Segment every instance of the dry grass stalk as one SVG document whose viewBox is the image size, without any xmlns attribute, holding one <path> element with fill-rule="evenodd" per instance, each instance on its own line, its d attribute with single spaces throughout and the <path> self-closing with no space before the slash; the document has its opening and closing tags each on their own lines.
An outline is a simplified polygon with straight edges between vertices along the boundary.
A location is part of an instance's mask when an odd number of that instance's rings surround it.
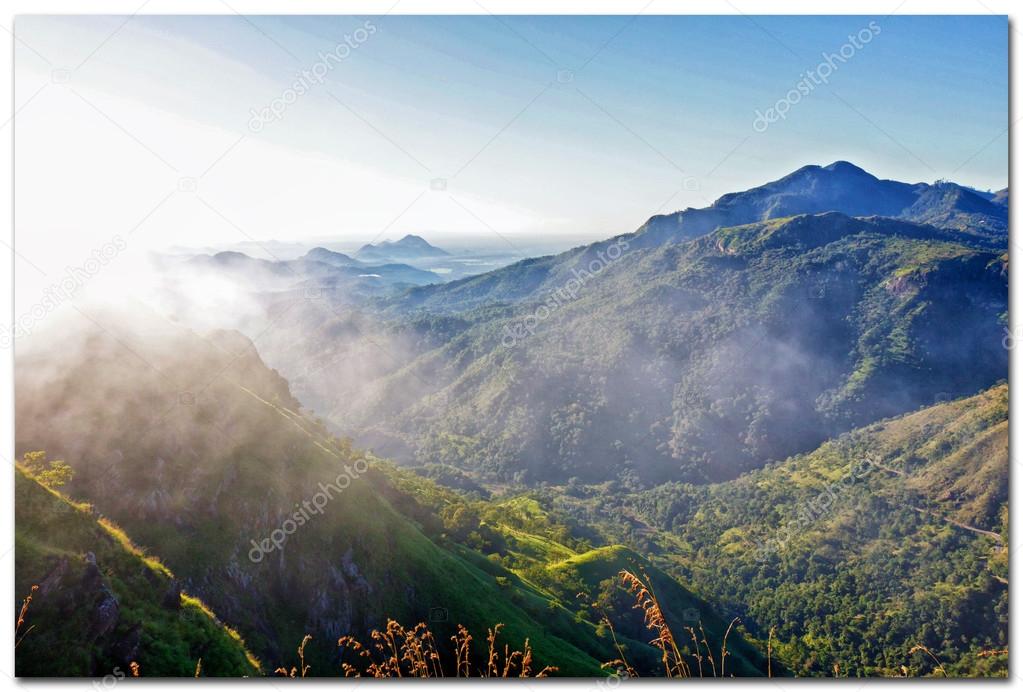
<svg viewBox="0 0 1023 692">
<path fill-rule="evenodd" d="M 926 647 L 918 644 L 911 648 L 909 652 L 911 655 L 919 651 L 923 651 L 925 653 L 933 660 L 936 666 L 936 670 L 940 671 L 943 676 L 947 678 L 948 675 L 940 661 L 932 651 Z"/>
<path fill-rule="evenodd" d="M 678 645 L 655 595 L 649 586 L 650 580 L 646 575 L 641 579 L 627 570 L 622 570 L 619 574 L 623 586 L 636 598 L 634 607 L 643 611 L 645 625 L 657 635 L 650 643 L 661 651 L 665 676 L 671 678 L 692 677 L 692 671 Z M 705 658 L 710 664 L 712 677 L 719 677 L 718 667 L 701 621 L 699 625 L 700 639 L 693 627 L 685 627 L 692 641 L 693 653 L 689 654 L 695 659 L 699 676 L 704 677 L 703 662 Z M 737 616 L 729 624 L 723 636 L 720 652 L 720 676 L 724 677 L 726 673 L 726 658 L 730 655 L 727 647 L 728 637 L 735 626 L 741 622 Z M 624 655 L 616 639 L 615 644 L 619 651 L 620 659 L 609 663 L 605 667 L 619 663 L 625 664 Z M 770 662 L 770 651 L 773 628 L 769 637 L 768 670 L 768 677 L 771 677 Z M 636 676 L 636 672 L 629 667 L 630 676 Z M 610 628 L 610 622 L 605 615 L 605 620 Z M 701 650 L 701 644 L 706 651 L 706 656 Z"/>
<path fill-rule="evenodd" d="M 496 639 L 500 629 L 503 625 L 499 623 L 492 629 L 488 629 L 488 635 L 487 639 L 488 645 L 488 657 L 486 671 L 483 677 L 498 677 L 497 664 L 497 653 L 495 649 Z"/>
<path fill-rule="evenodd" d="M 726 657 L 728 656 L 727 647 L 727 640 L 730 633 L 735 624 L 740 620 L 736 616 L 729 624 L 724 635 L 721 650 L 721 656 L 720 660 L 721 666 L 721 676 L 725 677 L 725 667 Z"/>
<path fill-rule="evenodd" d="M 15 638 L 16 636 L 15 650 L 24 638 L 34 627 L 34 625 L 29 626 L 24 633 L 20 633 L 21 628 L 25 623 L 25 619 L 30 605 L 33 599 L 33 595 L 38 589 L 38 585 L 33 585 L 28 596 L 23 600 L 16 622 Z"/>
<path fill-rule="evenodd" d="M 645 582 L 627 570 L 621 570 L 620 575 L 623 585 L 636 599 L 635 607 L 643 611 L 645 625 L 657 634 L 650 643 L 661 650 L 665 676 L 669 678 L 682 677 L 690 677 L 690 671 L 663 614 L 661 607 L 652 591 Z"/>
<path fill-rule="evenodd" d="M 458 626 L 458 633 L 451 638 L 455 645 L 456 655 L 456 676 L 461 677 L 470 677 L 469 667 L 471 636 L 466 628 L 460 624 Z"/>
<path fill-rule="evenodd" d="M 701 621 L 699 625 L 701 631 L 702 643 L 707 651 L 707 657 L 711 665 L 712 671 L 712 677 L 717 677 L 716 664 Z"/>
<path fill-rule="evenodd" d="M 371 634 L 372 644 L 368 647 L 352 636 L 340 637 L 338 646 L 349 650 L 364 661 L 362 669 L 347 662 L 342 662 L 342 670 L 347 677 L 401 678 L 405 677 L 424 678 L 444 677 L 444 668 L 434 635 L 423 622 L 410 629 L 406 629 L 394 620 L 389 620 L 384 631 L 374 630 Z M 534 675 L 532 671 L 533 655 L 528 638 L 521 650 L 512 650 L 506 644 L 502 653 L 496 641 L 503 624 L 498 624 L 492 629 L 488 629 L 488 653 L 485 667 L 478 671 L 480 677 L 544 677 L 557 669 L 548 665 Z M 456 677 L 472 677 L 472 636 L 464 626 L 459 625 L 456 634 L 451 637 L 454 654 L 454 669 Z"/>
<path fill-rule="evenodd" d="M 691 627 L 684 628 L 689 632 L 692 640 L 695 653 L 693 655 L 697 662 L 698 666 L 698 670 L 700 678 L 704 677 L 702 665 L 703 657 L 700 652 L 699 643 L 696 636 L 695 630 Z"/>
<path fill-rule="evenodd" d="M 277 675 L 293 678 L 299 677 L 305 678 L 310 668 L 305 662 L 304 654 L 305 648 L 308 643 L 312 639 L 312 635 L 305 635 L 300 644 L 297 650 L 300 663 L 298 668 L 293 666 L 290 670 L 281 666 L 274 671 Z"/>
<path fill-rule="evenodd" d="M 615 668 L 616 670 L 624 670 L 627 677 L 639 677 L 637 671 L 629 664 L 623 647 L 618 640 L 615 630 L 611 621 L 607 614 L 603 612 L 602 617 L 602 622 L 608 629 L 611 635 L 613 644 L 618 653 L 619 657 L 611 661 L 602 664 L 602 669 Z"/>
</svg>

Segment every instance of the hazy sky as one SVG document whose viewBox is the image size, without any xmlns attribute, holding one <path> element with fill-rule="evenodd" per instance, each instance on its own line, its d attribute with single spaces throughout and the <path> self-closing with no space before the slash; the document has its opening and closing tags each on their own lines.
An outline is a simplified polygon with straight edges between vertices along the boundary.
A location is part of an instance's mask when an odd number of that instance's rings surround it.
<svg viewBox="0 0 1023 692">
<path fill-rule="evenodd" d="M 16 225 L 19 250 L 46 271 L 58 271 L 120 233 L 132 248 L 310 237 L 368 240 L 415 232 L 441 241 L 447 234 L 575 234 L 593 239 L 632 230 L 654 213 L 706 205 L 725 192 L 749 188 L 807 164 L 847 159 L 878 175 L 915 182 L 947 178 L 986 189 L 1007 185 L 1007 20 L 999 17 L 461 17 L 25 17 L 16 20 Z M 871 39 L 834 60 L 827 83 L 799 93 L 799 82 L 858 33 Z M 786 116 L 758 132 L 753 120 L 788 97 Z M 289 101 L 272 119 L 253 124 L 254 112 Z"/>
</svg>

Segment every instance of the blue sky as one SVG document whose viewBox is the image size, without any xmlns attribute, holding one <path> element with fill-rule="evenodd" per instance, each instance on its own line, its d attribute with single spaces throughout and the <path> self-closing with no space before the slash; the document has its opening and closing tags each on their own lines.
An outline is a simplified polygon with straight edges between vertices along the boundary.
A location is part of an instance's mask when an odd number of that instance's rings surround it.
<svg viewBox="0 0 1023 692">
<path fill-rule="evenodd" d="M 985 189 L 1005 187 L 1008 173 L 1008 26 L 1005 17 L 451 17 L 205 17 L 150 17 L 19 17 L 15 29 L 27 45 L 16 48 L 16 99 L 31 125 L 18 128 L 19 161 L 46 158 L 48 167 L 18 169 L 22 220 L 59 230 L 74 224 L 131 225 L 182 178 L 201 177 L 198 213 L 177 196 L 149 220 L 168 243 L 227 238 L 241 229 L 254 238 L 396 237 L 406 232 L 579 235 L 593 239 L 634 229 L 652 214 L 708 204 L 722 194 L 759 185 L 805 164 L 847 159 L 882 177 L 916 182 L 947 178 Z M 253 114 L 282 96 L 294 80 L 368 20 L 375 31 L 258 133 L 248 127 Z M 755 114 L 773 107 L 824 59 L 872 22 L 877 29 L 872 38 L 762 133 L 753 128 Z M 54 191 L 82 200 L 66 218 L 51 209 Z M 31 98 L 57 68 L 67 68 L 70 77 Z M 96 159 L 123 162 L 117 166 L 96 169 Z"/>
</svg>

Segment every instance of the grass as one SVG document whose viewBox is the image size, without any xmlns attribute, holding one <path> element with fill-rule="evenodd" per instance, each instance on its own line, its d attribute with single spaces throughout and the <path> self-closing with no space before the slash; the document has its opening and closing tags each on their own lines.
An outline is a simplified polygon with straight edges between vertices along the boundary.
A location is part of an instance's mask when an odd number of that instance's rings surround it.
<svg viewBox="0 0 1023 692">
<path fill-rule="evenodd" d="M 60 493 L 39 483 L 20 466 L 16 472 L 16 589 L 31 596 L 23 602 L 17 625 L 16 672 L 18 676 L 103 676 L 115 669 L 126 670 L 131 662 L 142 664 L 148 676 L 192 676 L 201 657 L 205 676 L 236 676 L 259 675 L 261 668 L 237 633 L 223 625 L 199 600 L 179 592 L 177 604 L 169 599 L 178 587 L 169 570 L 143 552 L 115 524 L 98 521 L 87 506 L 67 501 Z M 98 605 L 109 598 L 116 599 L 113 618 L 107 621 L 104 631 L 96 632 Z M 133 650 L 132 660 L 124 659 Z"/>
<path fill-rule="evenodd" d="M 133 543 L 124 530 L 119 527 L 112 521 L 104 517 L 99 517 L 96 521 L 106 532 L 118 542 L 125 551 L 137 557 L 142 561 L 152 570 L 169 578 L 175 577 L 170 570 L 157 558 L 146 554 L 142 549 Z"/>
</svg>

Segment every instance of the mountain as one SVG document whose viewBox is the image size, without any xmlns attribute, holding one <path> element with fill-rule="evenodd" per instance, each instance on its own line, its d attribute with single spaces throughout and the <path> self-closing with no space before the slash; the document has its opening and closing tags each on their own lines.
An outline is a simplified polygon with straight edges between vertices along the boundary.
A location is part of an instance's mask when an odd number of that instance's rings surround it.
<svg viewBox="0 0 1023 692">
<path fill-rule="evenodd" d="M 260 674 L 260 665 L 247 651 L 238 635 L 223 625 L 201 601 L 181 592 L 181 585 L 167 568 L 135 547 L 114 524 L 96 516 L 90 506 L 75 503 L 43 485 L 19 466 L 15 472 L 15 586 L 18 597 L 32 594 L 15 652 L 16 673 L 19 677 L 130 676 L 130 663 L 137 663 L 146 677 L 192 677 L 200 660 L 204 676 L 246 676 Z"/>
<path fill-rule="evenodd" d="M 414 261 L 447 257 L 450 253 L 432 245 L 420 236 L 409 234 L 397 241 L 385 241 L 375 244 L 366 244 L 355 254 L 358 259 L 364 261 Z"/>
<path fill-rule="evenodd" d="M 666 217 L 635 232 L 553 256 L 534 258 L 472 278 L 410 289 L 372 302 L 295 308 L 282 319 L 299 341 L 270 332 L 263 341 L 264 352 L 295 386 L 303 401 L 343 432 L 384 455 L 417 465 L 438 462 L 503 482 L 563 481 L 575 476 L 591 482 L 636 474 L 646 482 L 723 480 L 812 446 L 875 417 L 900 414 L 944 394 L 960 397 L 1005 377 L 1008 357 L 1001 344 L 1007 313 L 1007 261 L 999 228 L 980 224 L 1008 212 L 961 186 L 912 184 L 881 180 L 846 162 L 824 167 L 810 166 L 753 190 L 724 196 L 709 209 Z M 725 219 L 746 219 L 817 206 L 839 206 L 868 217 L 825 211 L 717 227 Z M 928 224 L 879 214 L 914 216 Z"/>
<path fill-rule="evenodd" d="M 264 365 L 251 342 L 235 332 L 216 332 L 203 336 L 163 323 L 99 312 L 79 330 L 68 325 L 59 343 L 44 336 L 18 349 L 17 451 L 41 449 L 65 460 L 75 472 L 66 492 L 118 523 L 136 542 L 160 557 L 186 590 L 200 597 L 241 634 L 269 669 L 290 662 L 303 635 L 313 635 L 305 654 L 316 675 L 338 674 L 337 638 L 350 633 L 365 640 L 372 628 L 383 628 L 389 617 L 405 623 L 429 622 L 439 641 L 446 641 L 460 622 L 468 627 L 483 647 L 486 628 L 503 623 L 502 638 L 520 644 L 528 638 L 538 664 L 558 666 L 560 675 L 599 675 L 602 663 L 618 656 L 609 638 L 597 635 L 598 623 L 577 616 L 555 596 L 501 564 L 509 549 L 500 532 L 491 532 L 455 497 L 420 478 L 415 496 L 401 490 L 411 481 L 327 433 L 322 424 L 303 414 L 284 380 Z M 629 640 L 637 662 L 659 663 L 652 647 Z M 63 670 L 63 658 L 46 657 L 51 675 Z M 31 507 L 31 499 L 18 494 L 18 511 Z M 45 570 L 24 570 L 23 579 L 45 576 Z M 443 497 L 443 507 L 424 504 L 431 495 Z M 78 630 L 59 635 L 73 640 Z"/>
<path fill-rule="evenodd" d="M 257 292 L 293 290 L 297 288 L 306 292 L 332 296 L 338 302 L 391 293 L 413 286 L 419 286 L 442 281 L 438 274 L 401 263 L 369 264 L 323 248 L 315 248 L 301 258 L 290 260 L 269 260 L 254 258 L 239 252 L 231 251 L 220 252 L 213 255 L 199 255 L 182 264 L 169 265 L 169 276 L 173 282 L 200 280 L 207 276 L 223 277 L 244 290 Z"/>
<path fill-rule="evenodd" d="M 428 307 L 407 308 L 423 291 L 415 288 L 392 302 L 380 318 L 352 309 L 348 323 L 365 325 L 334 336 L 303 396 L 317 411 L 380 454 L 413 463 L 441 462 L 506 482 L 563 482 L 574 476 L 592 483 L 636 474 L 646 482 L 723 480 L 812 447 L 845 430 L 931 402 L 939 395 L 962 396 L 1007 376 L 1008 354 L 1002 345 L 1007 313 L 1007 255 L 976 246 L 961 232 L 882 217 L 854 218 L 833 212 L 784 218 L 719 229 L 692 241 L 626 250 L 591 275 L 558 285 L 548 257 L 432 290 Z M 433 301 L 449 294 L 455 306 L 471 284 L 486 293 L 526 291 L 515 299 L 459 310 L 432 311 Z M 353 355 L 372 350 L 385 352 L 355 380 L 349 375 Z"/>
<path fill-rule="evenodd" d="M 688 241 L 722 228 L 799 215 L 837 211 L 849 216 L 882 216 L 938 226 L 950 240 L 993 250 L 1008 248 L 1008 206 L 983 199 L 971 189 L 941 181 L 935 185 L 913 184 L 879 179 L 851 163 L 839 161 L 827 166 L 807 165 L 780 179 L 746 191 L 726 194 L 709 206 L 651 217 L 638 230 L 552 256 L 526 259 L 493 272 L 433 286 L 419 287 L 393 303 L 393 311 L 429 311 L 454 313 L 494 303 L 511 303 L 540 298 L 543 294 L 562 289 L 572 281 L 608 264 L 608 254 L 617 255 L 616 247 L 632 251 Z"/>
<path fill-rule="evenodd" d="M 317 247 L 305 254 L 303 260 L 322 262 L 330 265 L 346 267 L 351 266 L 363 266 L 363 263 L 345 254 L 334 251 L 321 247 Z"/>
<path fill-rule="evenodd" d="M 851 163 L 839 161 L 826 166 L 807 165 L 780 179 L 744 192 L 726 194 L 707 207 L 651 217 L 635 235 L 635 242 L 645 246 L 697 237 L 718 228 L 801 214 L 835 211 L 851 216 L 888 216 L 963 230 L 966 226 L 980 238 L 1004 246 L 1007 240 L 1007 213 L 1005 209 L 983 198 L 968 188 L 940 181 L 934 185 L 919 183 L 913 184 L 879 179 Z"/>
<path fill-rule="evenodd" d="M 840 674 L 854 676 L 939 675 L 935 661 L 913 647 L 927 646 L 950 676 L 1007 675 L 1009 446 L 1008 388 L 1002 383 L 971 397 L 938 403 L 895 418 L 881 420 L 824 444 L 819 448 L 725 483 L 707 486 L 672 483 L 621 497 L 598 493 L 575 504 L 578 517 L 602 517 L 616 539 L 645 546 L 673 575 L 742 616 L 751 633 L 764 637 L 774 627 L 775 655 L 800 675 Z"/>
<path fill-rule="evenodd" d="M 265 272 L 277 277 L 283 277 L 292 281 L 339 282 L 371 278 L 390 284 L 422 285 L 439 282 L 441 277 L 431 272 L 400 263 L 370 264 L 353 260 L 346 255 L 321 248 L 316 248 L 297 260 L 264 260 L 252 258 L 237 252 L 221 252 L 207 259 L 203 257 L 196 258 L 195 263 L 216 267 L 233 272 L 238 279 L 251 281 Z"/>
<path fill-rule="evenodd" d="M 943 228 L 955 229 L 975 237 L 981 242 L 987 240 L 1004 243 L 1008 236 L 1008 213 L 1007 204 L 999 203 L 997 196 L 989 200 L 968 189 L 949 183 L 940 183 L 928 187 L 919 194 L 914 204 L 902 212 L 901 217 Z"/>
</svg>

